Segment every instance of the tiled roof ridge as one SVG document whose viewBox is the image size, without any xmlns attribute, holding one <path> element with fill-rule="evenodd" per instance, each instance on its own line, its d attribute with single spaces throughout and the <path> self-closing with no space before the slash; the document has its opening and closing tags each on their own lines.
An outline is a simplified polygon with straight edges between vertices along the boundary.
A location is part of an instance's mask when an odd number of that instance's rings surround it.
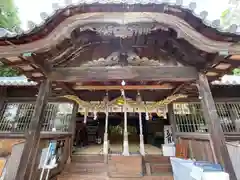
<svg viewBox="0 0 240 180">
<path fill-rule="evenodd" d="M 33 81 L 29 81 L 25 76 L 16 76 L 14 77 L 0 77 L 0 86 L 34 86 L 38 84 L 38 83 Z"/>
</svg>

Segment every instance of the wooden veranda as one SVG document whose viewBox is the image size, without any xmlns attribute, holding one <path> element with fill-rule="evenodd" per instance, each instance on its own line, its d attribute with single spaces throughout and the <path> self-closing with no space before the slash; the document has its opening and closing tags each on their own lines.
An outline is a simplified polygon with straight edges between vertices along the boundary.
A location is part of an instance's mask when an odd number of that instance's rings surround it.
<svg viewBox="0 0 240 180">
<path fill-rule="evenodd" d="M 45 135 L 41 131 L 44 121 L 44 111 L 48 101 L 56 102 L 57 99 L 63 101 L 59 96 L 68 95 L 74 95 L 86 101 L 101 101 L 108 90 L 109 100 L 121 95 L 120 89 L 124 90 L 126 96 L 135 98 L 138 90 L 144 101 L 155 101 L 163 99 L 171 95 L 179 93 L 188 95 L 188 101 L 195 98 L 201 106 L 203 116 L 206 122 L 207 131 L 201 133 L 193 130 L 187 132 L 182 130 L 172 104 L 169 104 L 168 109 L 176 139 L 181 143 L 186 143 L 190 146 L 193 156 L 198 156 L 198 149 L 194 148 L 194 143 L 205 143 L 206 147 L 197 158 L 215 161 L 223 164 L 226 170 L 230 175 L 232 180 L 236 180 L 236 178 L 226 145 L 222 127 L 209 84 L 223 75 L 230 73 L 239 66 L 240 54 L 239 35 L 228 32 L 221 32 L 217 29 L 204 24 L 202 19 L 194 16 L 192 12 L 181 7 L 165 4 L 136 4 L 132 5 L 122 4 L 97 4 L 88 4 L 72 6 L 57 10 L 54 15 L 46 19 L 45 23 L 39 27 L 34 27 L 31 32 L 10 37 L 1 37 L 0 42 L 0 56 L 3 63 L 16 69 L 24 74 L 31 80 L 38 82 L 38 95 L 35 87 L 25 88 L 3 87 L 1 93 L 1 105 L 3 110 L 4 102 L 16 101 L 16 97 L 25 96 L 29 99 L 20 98 L 19 101 L 36 101 L 29 125 L 24 136 L 25 143 L 15 179 L 20 180 L 32 180 L 34 175 L 40 142 Z M 50 133 L 49 139 L 59 138 L 67 136 L 65 153 L 69 156 L 73 137 L 74 119 L 67 117 L 72 120 L 65 132 Z M 72 114 L 76 113 L 78 108 L 76 102 L 72 106 Z M 120 85 L 124 79 L 126 85 Z M 12 132 L 10 136 L 17 135 Z M 219 90 L 215 90 L 219 95 Z M 240 137 L 235 134 L 235 138 Z M 208 151 L 212 151 L 209 156 Z"/>
</svg>

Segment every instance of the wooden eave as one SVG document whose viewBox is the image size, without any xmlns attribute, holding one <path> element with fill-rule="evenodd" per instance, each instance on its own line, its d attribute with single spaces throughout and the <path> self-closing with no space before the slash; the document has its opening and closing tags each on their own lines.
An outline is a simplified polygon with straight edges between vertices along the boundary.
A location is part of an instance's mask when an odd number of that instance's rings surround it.
<svg viewBox="0 0 240 180">
<path fill-rule="evenodd" d="M 109 76 L 108 72 L 111 66 L 120 66 L 108 57 L 115 53 L 125 52 L 129 49 L 134 52 L 138 60 L 130 63 L 131 68 L 127 66 L 122 68 L 118 67 L 120 74 L 126 75 L 125 70 L 130 68 L 137 72 L 139 76 L 134 78 L 126 79 L 136 85 L 144 85 L 153 79 L 152 87 L 156 86 L 158 90 L 162 84 L 162 89 L 171 89 L 170 93 L 186 81 L 192 82 L 195 78 L 193 69 L 206 73 L 210 82 L 220 78 L 222 75 L 230 73 L 235 68 L 239 67 L 240 53 L 240 47 L 237 43 L 240 39 L 238 35 L 234 34 L 220 32 L 211 27 L 207 27 L 200 19 L 196 17 L 188 10 L 176 6 L 156 5 L 111 5 L 91 4 L 93 5 L 73 6 L 57 11 L 55 15 L 47 20 L 45 24 L 31 32 L 17 37 L 7 38 L 0 39 L 0 55 L 3 63 L 18 70 L 21 73 L 27 76 L 31 80 L 39 82 L 48 77 L 54 81 L 56 92 L 73 94 L 77 94 L 84 89 L 88 89 L 92 91 L 106 89 L 113 90 L 117 89 L 118 83 L 121 79 L 125 79 L 126 76 Z M 76 17 L 91 16 L 94 11 L 99 15 L 106 13 L 114 12 L 118 13 L 123 12 L 144 12 L 160 16 L 161 24 L 163 28 L 157 29 L 145 34 L 140 34 L 136 33 L 128 37 L 120 38 L 110 34 L 106 35 L 102 35 L 92 29 L 88 29 L 81 31 L 78 24 L 73 26 Z M 169 68 L 168 72 L 175 72 L 174 68 L 185 73 L 193 71 L 191 77 L 186 74 L 185 79 L 171 77 L 170 73 L 161 79 L 158 79 L 157 74 L 161 68 L 165 70 Z M 163 16 L 171 18 L 178 23 L 175 27 L 164 21 Z M 32 47 L 34 51 L 19 51 L 27 46 Z M 63 30 L 68 34 L 62 34 L 62 28 L 68 25 L 72 28 Z M 97 78 L 89 76 L 89 72 L 97 73 Z M 98 22 L 101 27 L 108 26 L 108 23 Z M 39 42 L 43 44 L 49 44 L 48 48 L 39 46 Z M 76 74 L 82 78 L 69 79 L 70 75 L 75 78 Z M 185 36 L 182 36 L 180 32 L 186 30 Z M 94 81 L 100 84 L 94 88 Z M 103 69 L 107 70 L 107 74 L 102 74 Z M 144 67 L 149 67 L 149 73 L 145 70 Z M 170 88 L 163 86 L 168 83 Z M 156 70 L 155 77 L 153 71 L 155 67 Z M 116 82 L 111 85 L 110 87 L 109 82 Z M 30 53 L 30 56 L 26 56 L 25 53 Z M 140 87 L 135 89 L 145 89 Z M 178 73 L 175 77 L 179 77 Z M 78 85 L 81 83 L 85 85 Z"/>
<path fill-rule="evenodd" d="M 194 15 L 194 13 L 190 10 L 180 6 L 177 6 L 164 3 L 162 4 L 134 4 L 130 5 L 122 4 L 104 4 L 98 3 L 100 4 L 86 4 L 72 5 L 62 9 L 57 10 L 54 14 L 46 19 L 44 23 L 40 26 L 35 28 L 29 32 L 18 35 L 16 37 L 4 38 L 0 38 L 0 45 L 9 46 L 9 42 L 10 42 L 16 45 L 23 44 L 35 41 L 45 37 L 51 33 L 56 27 L 68 18 L 75 15 L 79 14 L 101 12 L 154 12 L 163 13 L 176 16 L 182 19 L 188 23 L 192 27 L 199 32 L 205 36 L 218 41 L 233 42 L 237 42 L 240 40 L 240 36 L 232 33 L 224 32 L 219 31 L 217 28 L 209 25 L 210 24 L 206 25 L 202 19 Z"/>
</svg>

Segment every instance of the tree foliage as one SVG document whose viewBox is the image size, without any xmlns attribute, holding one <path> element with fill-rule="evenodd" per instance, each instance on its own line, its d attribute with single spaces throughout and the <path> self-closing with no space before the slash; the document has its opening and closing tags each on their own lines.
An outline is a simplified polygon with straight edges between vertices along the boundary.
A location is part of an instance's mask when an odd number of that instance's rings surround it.
<svg viewBox="0 0 240 180">
<path fill-rule="evenodd" d="M 239 25 L 240 23 L 240 1 L 238 0 L 230 0 L 229 3 L 229 7 L 222 13 L 221 18 L 221 23 L 224 28 L 227 29 L 233 24 Z M 236 69 L 234 69 L 233 72 L 234 75 L 240 75 L 240 69 L 238 68 Z"/>
<path fill-rule="evenodd" d="M 20 20 L 18 16 L 18 12 L 13 0 L 0 0 L 0 27 L 3 28 L 4 28 L 10 31 L 13 31 L 19 28 L 20 26 Z M 19 75 L 19 72 L 9 67 L 3 66 L 5 65 L 0 65 L 0 76 L 8 77 L 12 76 L 16 76 Z"/>
<path fill-rule="evenodd" d="M 9 31 L 13 31 L 15 28 L 19 28 L 20 26 L 20 20 L 18 16 L 18 11 L 15 5 L 13 0 L 0 0 L 0 27 L 2 27 L 8 29 Z"/>
</svg>

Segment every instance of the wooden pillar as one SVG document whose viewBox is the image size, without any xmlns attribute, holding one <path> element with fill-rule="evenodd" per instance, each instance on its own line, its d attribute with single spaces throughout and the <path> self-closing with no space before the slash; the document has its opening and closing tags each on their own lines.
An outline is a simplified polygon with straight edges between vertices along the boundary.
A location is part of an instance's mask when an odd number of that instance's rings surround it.
<svg viewBox="0 0 240 180">
<path fill-rule="evenodd" d="M 224 165 L 225 171 L 229 173 L 230 177 L 231 180 L 237 180 L 233 167 L 227 148 L 224 135 L 221 126 L 220 122 L 220 118 L 218 116 L 216 108 L 213 97 L 211 93 L 211 92 L 207 78 L 205 74 L 199 73 L 198 85 L 199 93 L 199 94 L 201 101 L 203 112 L 204 117 L 206 122 L 208 123 L 208 127 L 209 131 L 213 144 L 214 149 L 217 159 L 218 163 L 220 163 Z"/>
<path fill-rule="evenodd" d="M 74 143 L 76 128 L 76 117 L 78 110 L 79 107 L 77 103 L 74 102 L 73 106 L 72 115 L 71 119 L 69 132 L 72 132 L 71 140 L 71 144 L 70 147 L 71 145 L 71 150 L 70 155 L 72 152 L 72 151 Z"/>
<path fill-rule="evenodd" d="M 4 112 L 4 109 L 6 97 L 7 95 L 6 96 L 7 90 L 7 88 L 5 87 L 0 87 L 0 115 L 2 116 Z"/>
<path fill-rule="evenodd" d="M 32 180 L 34 175 L 33 174 L 33 167 L 34 163 L 36 160 L 37 153 L 40 140 L 40 134 L 42 122 L 44 117 L 43 116 L 45 108 L 47 104 L 48 95 L 50 94 L 50 82 L 48 79 L 43 81 L 40 87 L 36 102 L 35 107 L 29 128 L 26 133 L 25 136 L 26 141 L 24 147 L 20 162 L 19 168 L 16 177 L 17 180 Z"/>
<path fill-rule="evenodd" d="M 172 129 L 172 137 L 174 142 L 176 143 L 176 139 L 177 141 L 176 136 L 177 126 L 176 128 L 177 124 L 176 126 L 176 120 L 174 114 L 173 103 L 169 103 L 171 104 L 168 104 L 168 116 Z"/>
</svg>

